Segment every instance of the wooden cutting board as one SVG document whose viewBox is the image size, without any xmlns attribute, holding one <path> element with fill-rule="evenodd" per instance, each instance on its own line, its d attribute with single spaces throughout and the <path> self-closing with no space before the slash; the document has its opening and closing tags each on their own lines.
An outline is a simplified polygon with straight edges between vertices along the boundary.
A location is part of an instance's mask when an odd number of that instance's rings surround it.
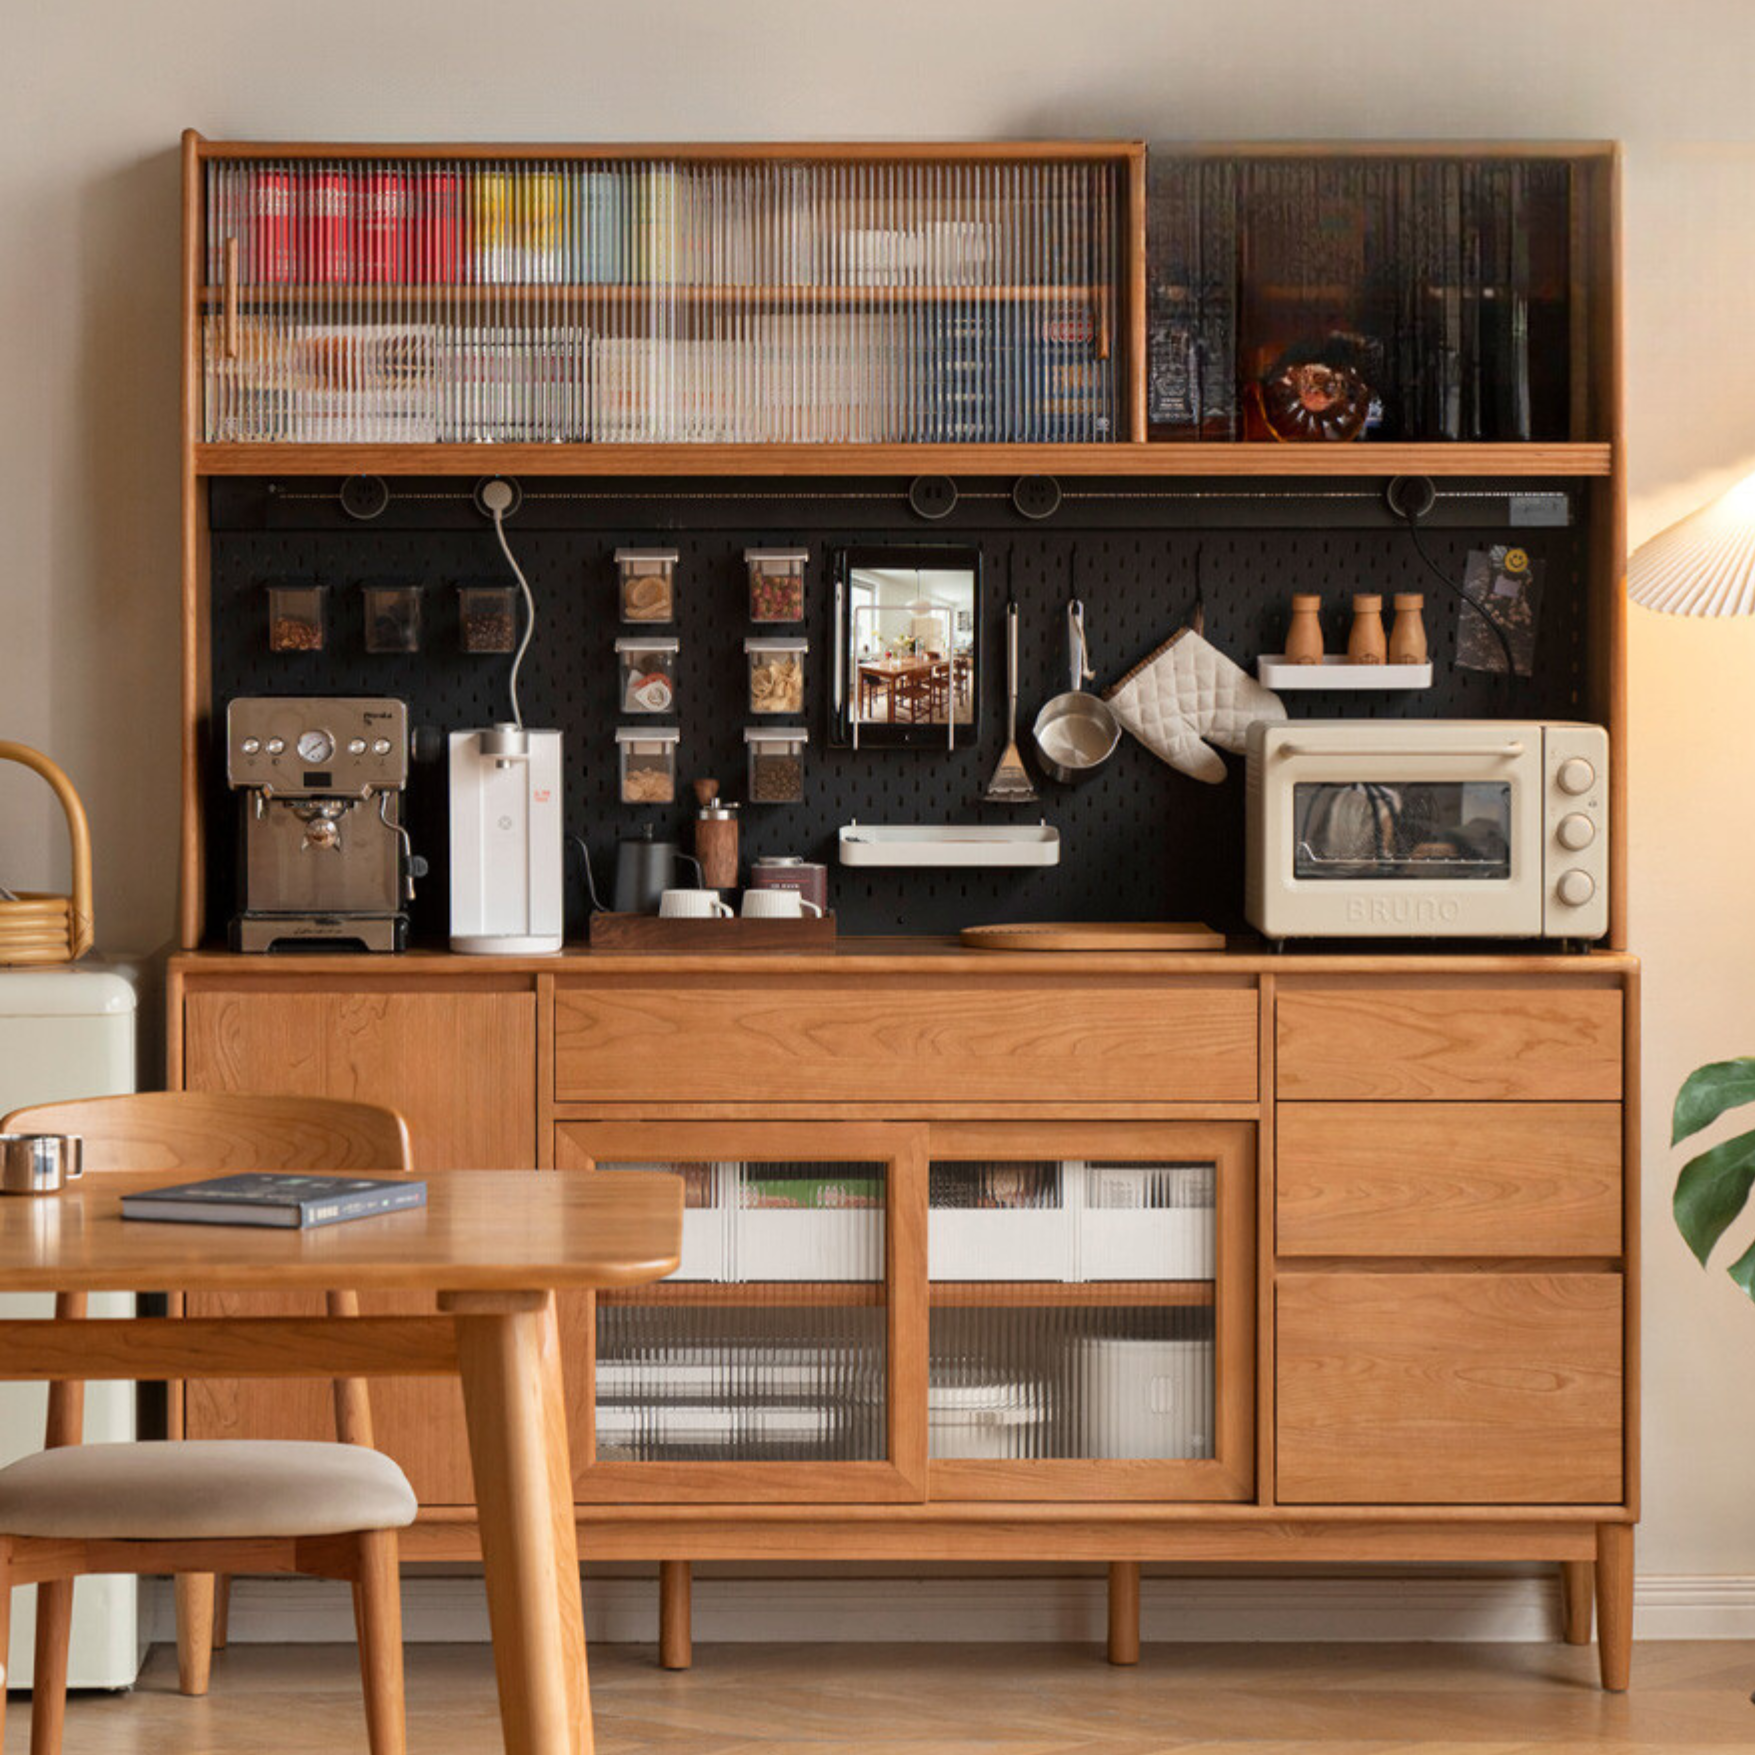
<svg viewBox="0 0 1755 1755">
<path fill-rule="evenodd" d="M 1055 952 L 1088 951 L 1179 952 L 1224 950 L 1225 936 L 1200 922 L 1124 922 L 1116 923 L 1035 923 L 967 927 L 959 935 L 965 946 L 994 950 Z"/>
</svg>

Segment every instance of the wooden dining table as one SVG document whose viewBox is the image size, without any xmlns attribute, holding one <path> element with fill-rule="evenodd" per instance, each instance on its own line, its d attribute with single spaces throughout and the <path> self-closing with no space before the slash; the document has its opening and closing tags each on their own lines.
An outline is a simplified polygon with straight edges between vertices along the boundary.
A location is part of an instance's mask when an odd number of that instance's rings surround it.
<svg viewBox="0 0 1755 1755">
<path fill-rule="evenodd" d="M 425 1207 L 306 1231 L 122 1220 L 119 1198 L 131 1191 L 201 1178 L 186 1170 L 103 1173 L 49 1196 L 0 1198 L 0 1290 L 182 1292 L 307 1288 L 429 1290 L 437 1295 L 434 1315 L 273 1318 L 150 1317 L 95 1321 L 0 1321 L 0 1378 L 24 1381 L 459 1375 L 463 1391 L 506 1755 L 589 1755 L 592 1740 L 573 1490 L 555 1293 L 636 1285 L 660 1279 L 678 1266 L 683 1196 L 679 1177 L 644 1172 L 428 1171 Z"/>
</svg>

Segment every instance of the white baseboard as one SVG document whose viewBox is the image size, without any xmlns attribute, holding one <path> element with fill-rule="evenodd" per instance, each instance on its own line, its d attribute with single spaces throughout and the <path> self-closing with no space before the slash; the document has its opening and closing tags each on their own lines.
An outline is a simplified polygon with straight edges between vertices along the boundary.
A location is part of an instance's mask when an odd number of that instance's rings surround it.
<svg viewBox="0 0 1755 1755">
<path fill-rule="evenodd" d="M 1323 1577 L 1283 1576 L 1145 1578 L 1142 1582 L 1142 1635 L 1149 1642 L 1536 1642 L 1558 1638 L 1557 1586 L 1550 1576 Z M 1105 1586 L 1101 1577 L 704 1577 L 694 1583 L 693 1633 L 700 1642 L 1095 1642 L 1105 1635 Z M 1635 1585 L 1635 1633 L 1641 1639 L 1755 1639 L 1755 1577 L 1650 1577 Z M 235 1581 L 230 1636 L 239 1643 L 334 1643 L 353 1639 L 349 1587 L 310 1580 L 265 1578 Z M 405 1634 L 413 1643 L 476 1643 L 488 1639 L 485 1602 L 478 1577 L 415 1577 L 404 1583 Z M 654 1643 L 657 1637 L 656 1579 L 618 1576 L 587 1580 L 587 1638 L 598 1643 Z M 148 1624 L 159 1641 L 174 1635 L 170 1590 L 160 1582 L 149 1599 Z"/>
</svg>

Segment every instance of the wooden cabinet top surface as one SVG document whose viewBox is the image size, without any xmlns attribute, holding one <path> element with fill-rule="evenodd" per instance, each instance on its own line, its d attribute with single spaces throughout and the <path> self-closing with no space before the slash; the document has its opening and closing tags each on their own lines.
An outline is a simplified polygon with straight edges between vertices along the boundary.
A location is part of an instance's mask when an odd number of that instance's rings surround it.
<svg viewBox="0 0 1755 1755">
<path fill-rule="evenodd" d="M 640 953 L 593 951 L 580 944 L 548 956 L 477 957 L 432 948 L 391 955 L 355 953 L 243 954 L 214 950 L 177 953 L 169 966 L 184 977 L 269 978 L 392 976 L 456 979 L 552 974 L 558 976 L 744 974 L 755 976 L 832 974 L 856 969 L 862 973 L 925 973 L 957 979 L 992 975 L 1152 975 L 1219 980 L 1253 976 L 1510 977 L 1620 977 L 1638 970 L 1638 958 L 1624 952 L 1603 950 L 1571 955 L 1518 950 L 1272 954 L 1256 948 L 1194 953 L 1077 952 L 1010 952 L 970 950 L 951 937 L 844 938 L 834 950 L 803 953 Z"/>
</svg>

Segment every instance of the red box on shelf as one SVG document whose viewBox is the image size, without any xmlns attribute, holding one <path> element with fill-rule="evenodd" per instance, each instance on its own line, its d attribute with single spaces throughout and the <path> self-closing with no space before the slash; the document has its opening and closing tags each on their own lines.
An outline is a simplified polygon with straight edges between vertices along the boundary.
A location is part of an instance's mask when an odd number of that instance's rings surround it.
<svg viewBox="0 0 1755 1755">
<path fill-rule="evenodd" d="M 303 279 L 310 284 L 346 283 L 353 278 L 352 180 L 345 171 L 320 168 L 308 173 L 303 190 L 302 210 Z"/>
<path fill-rule="evenodd" d="M 367 283 L 398 283 L 409 277 L 405 262 L 409 243 L 411 206 L 409 180 L 401 170 L 375 167 L 359 176 L 353 191 L 357 219 L 357 250 L 356 280 Z"/>
</svg>

